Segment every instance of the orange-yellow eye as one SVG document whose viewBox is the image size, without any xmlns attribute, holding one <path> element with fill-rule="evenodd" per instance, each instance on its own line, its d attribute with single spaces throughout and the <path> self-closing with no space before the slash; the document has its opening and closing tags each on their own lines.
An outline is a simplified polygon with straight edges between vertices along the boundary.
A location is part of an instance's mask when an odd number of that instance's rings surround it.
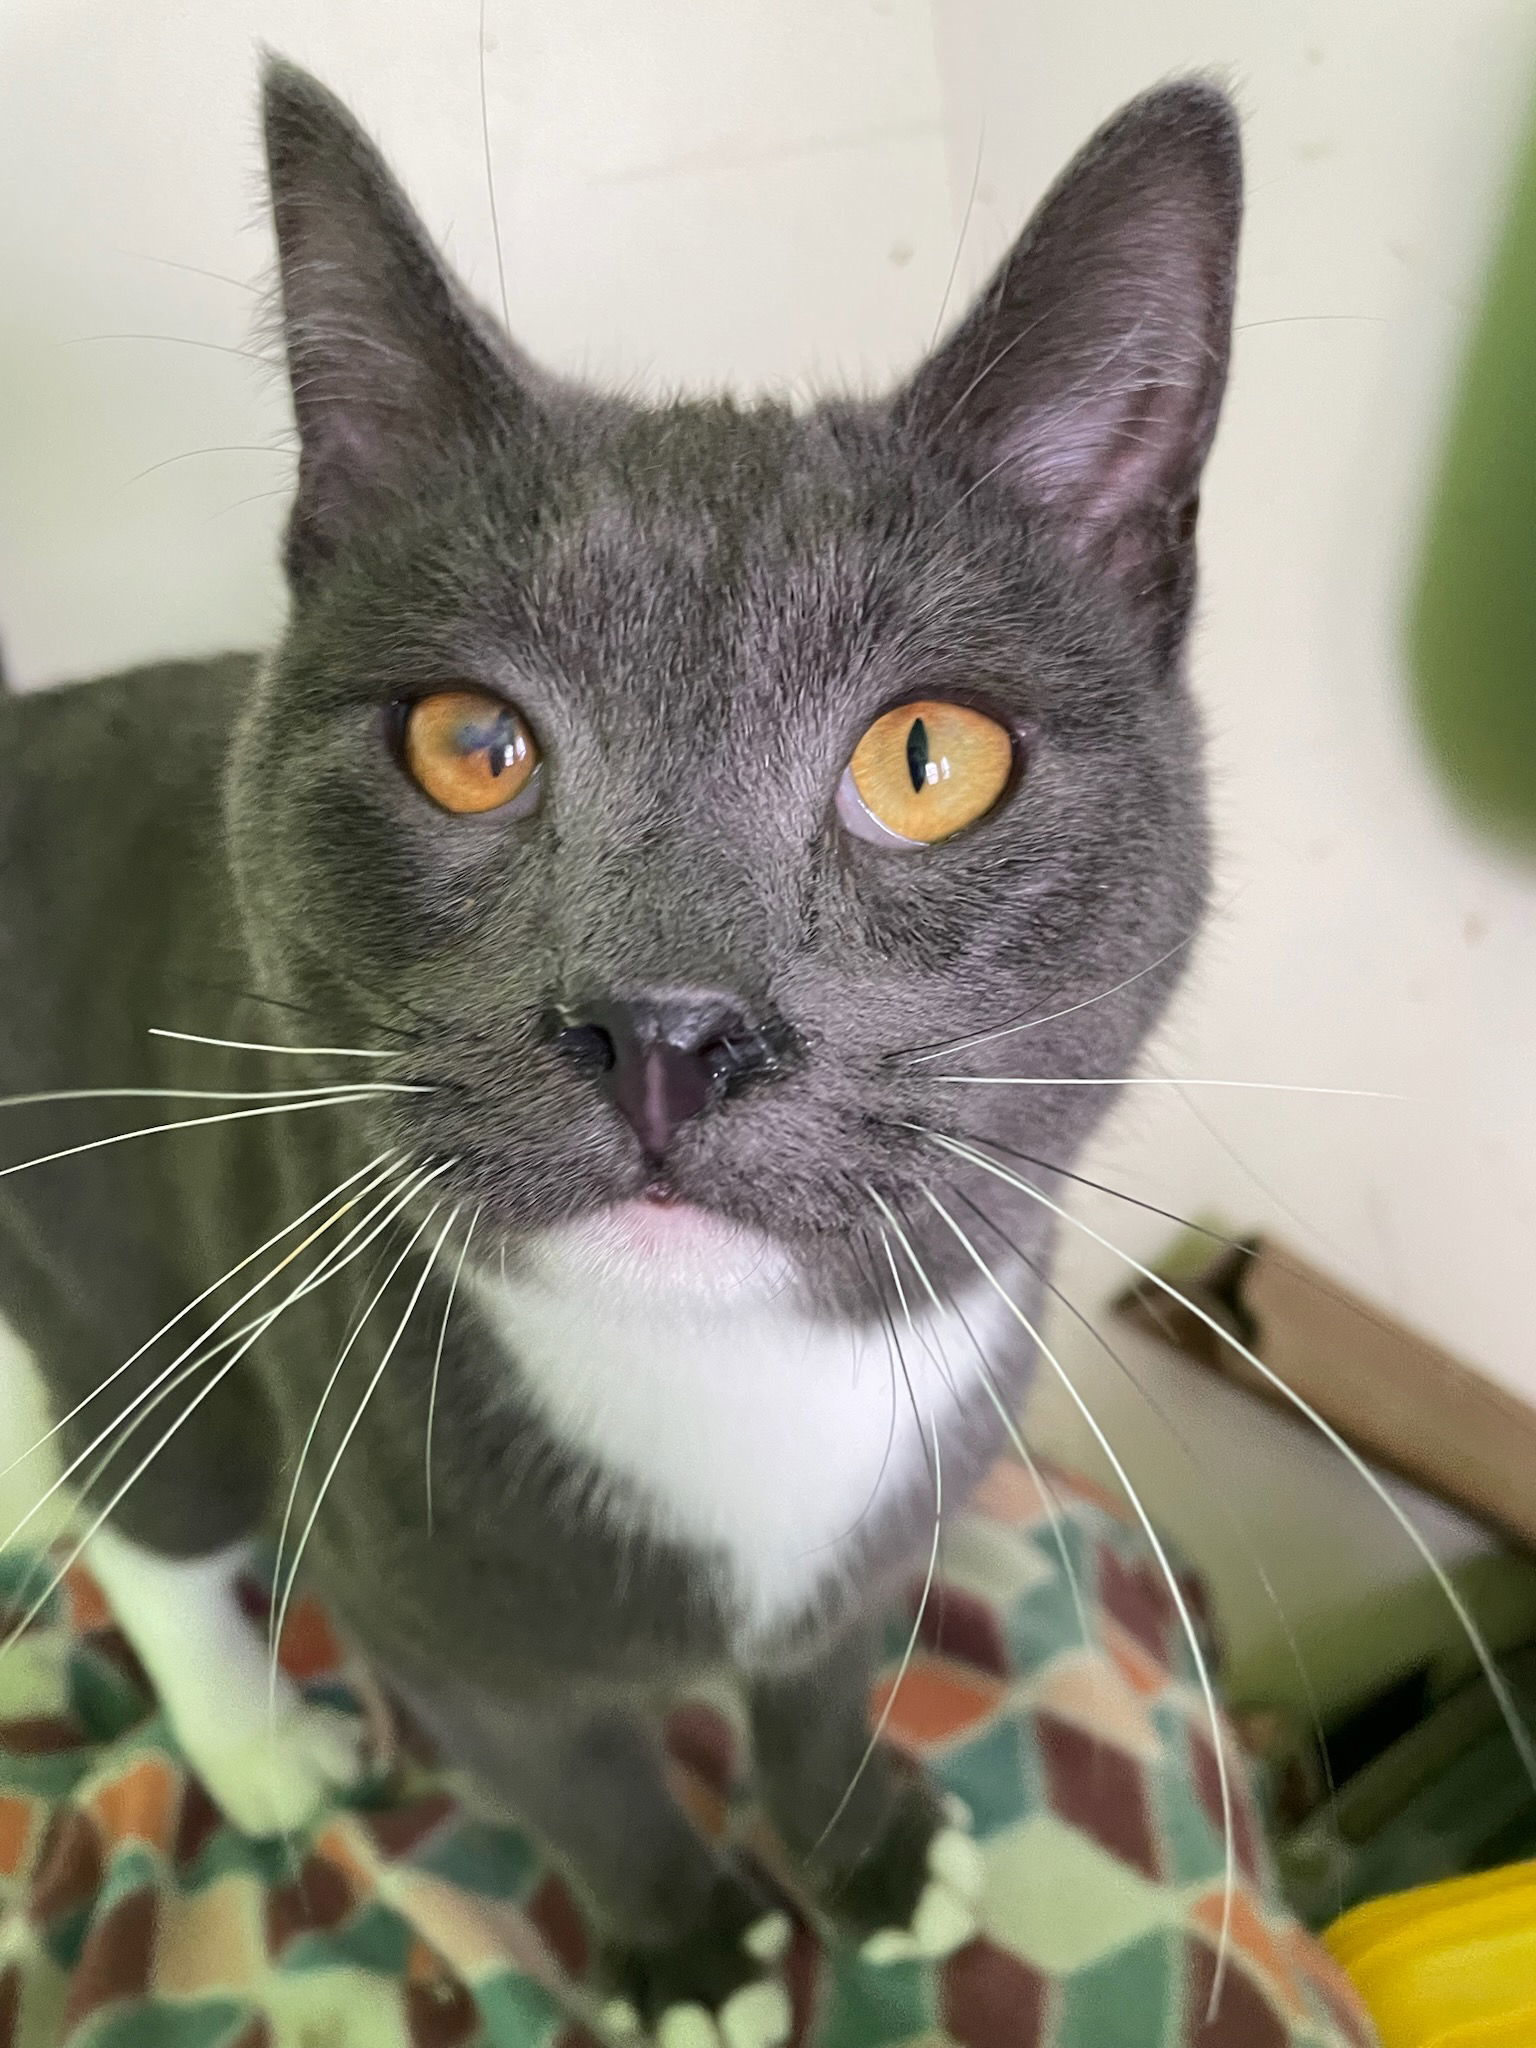
<svg viewBox="0 0 1536 2048">
<path fill-rule="evenodd" d="M 416 700 L 406 716 L 403 751 L 408 771 L 426 794 L 445 811 L 461 815 L 487 812 L 508 806 L 521 796 L 530 810 L 536 801 L 540 752 L 526 724 L 512 708 L 490 695 L 471 690 L 448 690 Z"/>
<path fill-rule="evenodd" d="M 846 825 L 872 839 L 926 845 L 946 839 L 990 812 L 1004 792 L 1012 775 L 1014 752 L 1011 734 L 995 720 L 966 706 L 941 700 L 903 704 L 880 717 L 866 730 L 851 758 L 838 805 Z"/>
</svg>

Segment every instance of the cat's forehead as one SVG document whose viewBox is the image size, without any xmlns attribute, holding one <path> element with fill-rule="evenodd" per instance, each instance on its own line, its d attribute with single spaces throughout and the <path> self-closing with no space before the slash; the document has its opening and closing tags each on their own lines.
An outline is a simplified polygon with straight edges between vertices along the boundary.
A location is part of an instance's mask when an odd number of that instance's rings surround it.
<svg viewBox="0 0 1536 2048">
<path fill-rule="evenodd" d="M 529 640 L 554 677 L 593 696 L 653 705 L 658 691 L 675 703 L 708 678 L 746 714 L 752 703 L 821 700 L 855 678 L 878 694 L 1016 639 L 1023 579 L 1016 540 L 1006 574 L 944 523 L 914 484 L 913 466 L 874 419 L 795 417 L 779 406 L 741 410 L 721 402 L 638 415 L 566 468 L 514 574 Z"/>
<path fill-rule="evenodd" d="M 829 599 L 836 595 L 839 571 L 865 577 L 877 561 L 891 479 L 877 433 L 837 431 L 822 417 L 799 419 L 774 404 L 742 409 L 726 402 L 693 402 L 631 414 L 597 436 L 577 438 L 557 456 L 538 515 L 538 565 L 551 598 L 577 591 L 585 602 L 630 602 L 641 591 L 659 608 L 671 590 L 688 599 L 714 595 L 717 618 L 728 601 L 746 602 L 777 575 L 810 577 Z"/>
<path fill-rule="evenodd" d="M 745 521 L 802 490 L 818 476 L 848 475 L 860 450 L 829 433 L 821 416 L 797 417 L 787 406 L 766 400 L 744 405 L 727 398 L 677 400 L 664 404 L 600 410 L 596 415 L 580 406 L 566 458 L 579 494 L 584 487 L 606 502 L 627 504 L 639 515 L 691 514 L 712 520 Z"/>
</svg>

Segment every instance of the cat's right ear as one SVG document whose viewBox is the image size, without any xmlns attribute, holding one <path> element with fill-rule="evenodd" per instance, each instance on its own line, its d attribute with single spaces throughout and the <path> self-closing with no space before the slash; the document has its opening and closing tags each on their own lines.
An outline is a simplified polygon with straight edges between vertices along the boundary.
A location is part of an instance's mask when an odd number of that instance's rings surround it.
<svg viewBox="0 0 1536 2048">
<path fill-rule="evenodd" d="M 407 502 L 423 481 L 514 430 L 525 401 L 512 352 L 452 278 L 381 156 L 345 108 L 310 75 L 280 59 L 270 58 L 263 77 L 264 132 L 279 260 L 281 325 L 300 443 L 299 481 L 286 544 L 290 580 L 303 584 L 351 538 Z"/>
<path fill-rule="evenodd" d="M 1116 582 L 1166 653 L 1175 649 L 1188 608 L 1193 574 L 1193 534 L 1201 472 L 1214 433 L 1227 373 L 1241 204 L 1241 169 L 1237 117 L 1224 93 L 1197 79 L 1158 88 L 1129 105 L 1093 138 L 1046 198 L 971 313 L 916 376 L 900 403 L 917 438 L 955 461 L 970 491 L 995 480 L 1027 520 L 1051 530 L 1060 545 Z"/>
</svg>

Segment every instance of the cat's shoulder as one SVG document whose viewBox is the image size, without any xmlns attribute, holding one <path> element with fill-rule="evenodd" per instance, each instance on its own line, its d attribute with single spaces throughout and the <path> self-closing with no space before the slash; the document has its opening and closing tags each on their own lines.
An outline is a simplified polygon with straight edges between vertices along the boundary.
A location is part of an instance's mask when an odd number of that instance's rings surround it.
<svg viewBox="0 0 1536 2048">
<path fill-rule="evenodd" d="M 24 690 L 0 688 L 0 737 L 25 735 L 28 743 L 45 742 L 50 733 L 72 736 L 92 726 L 120 731 L 129 725 L 152 731 L 163 718 L 174 718 L 181 728 L 227 727 L 250 688 L 260 658 L 250 653 L 229 653 L 211 657 L 144 664 L 100 677 L 62 682 Z"/>
<path fill-rule="evenodd" d="M 131 812 L 155 800 L 156 791 L 217 788 L 233 722 L 250 691 L 259 658 L 245 653 L 146 665 L 94 679 L 0 693 L 0 814 L 26 819 L 89 799 L 95 812 L 111 801 Z"/>
</svg>

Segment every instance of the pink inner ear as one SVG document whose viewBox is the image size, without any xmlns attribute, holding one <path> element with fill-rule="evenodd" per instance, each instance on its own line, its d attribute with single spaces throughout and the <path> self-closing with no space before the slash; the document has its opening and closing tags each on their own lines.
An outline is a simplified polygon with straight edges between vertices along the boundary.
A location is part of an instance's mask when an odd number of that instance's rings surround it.
<svg viewBox="0 0 1536 2048">
<path fill-rule="evenodd" d="M 1187 456 L 1187 438 L 1202 405 L 1200 367 L 1188 359 L 1200 344 L 1194 334 L 1156 330 L 1161 323 L 1143 316 L 1057 396 L 1041 396 L 1010 422 L 998 448 L 997 468 L 1013 473 L 1022 494 L 1060 510 L 1069 529 L 1082 530 L 1085 539 L 1148 510 L 1177 488 Z"/>
<path fill-rule="evenodd" d="M 1155 550 L 1179 545 L 1178 509 L 1194 501 L 1225 381 L 1241 198 L 1241 172 L 1235 116 L 1224 96 L 1196 80 L 1157 89 L 1123 110 L 1095 136 L 1051 192 L 965 320 L 919 372 L 908 393 L 911 416 L 929 444 L 945 443 L 973 479 L 996 477 L 1026 506 L 1047 513 L 1068 543 L 1104 548 L 1105 536 L 1126 528 Z M 1140 589 L 1146 581 L 1133 559 L 1126 567 Z"/>
</svg>

